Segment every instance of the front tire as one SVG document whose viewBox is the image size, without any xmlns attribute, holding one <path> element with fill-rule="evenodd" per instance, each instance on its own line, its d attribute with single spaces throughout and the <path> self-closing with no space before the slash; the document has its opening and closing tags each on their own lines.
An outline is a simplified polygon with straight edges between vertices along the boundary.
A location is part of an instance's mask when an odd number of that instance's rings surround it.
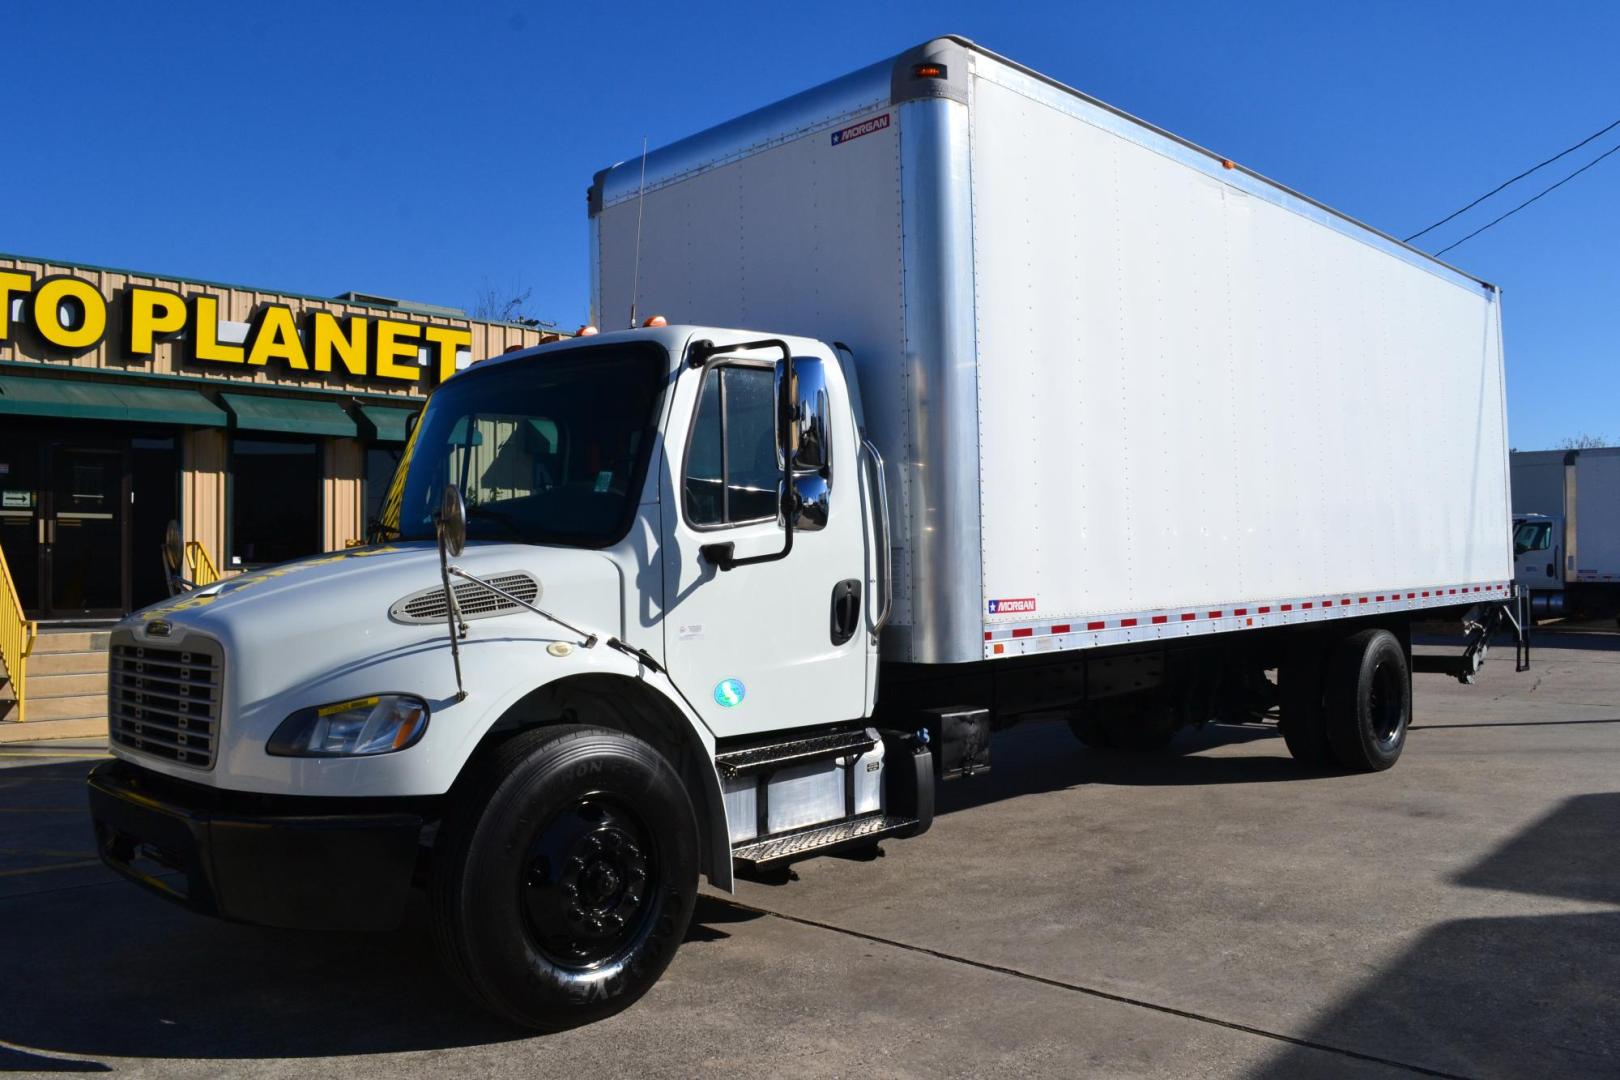
<svg viewBox="0 0 1620 1080">
<path fill-rule="evenodd" d="M 1328 665 L 1327 734 L 1334 756 L 1343 767 L 1357 771 L 1382 771 L 1394 765 L 1402 752 L 1411 714 L 1410 674 L 1405 650 L 1393 633 L 1376 628 L 1359 631 L 1339 642 Z"/>
<path fill-rule="evenodd" d="M 431 897 L 434 938 L 446 969 L 475 1003 L 515 1024 L 535 1030 L 557 1030 L 603 1018 L 629 1006 L 649 989 L 669 964 L 687 929 L 695 902 L 698 868 L 698 828 L 683 786 L 671 766 L 649 744 L 608 729 L 569 725 L 537 729 L 514 737 L 494 751 L 456 796 L 435 846 Z"/>
</svg>

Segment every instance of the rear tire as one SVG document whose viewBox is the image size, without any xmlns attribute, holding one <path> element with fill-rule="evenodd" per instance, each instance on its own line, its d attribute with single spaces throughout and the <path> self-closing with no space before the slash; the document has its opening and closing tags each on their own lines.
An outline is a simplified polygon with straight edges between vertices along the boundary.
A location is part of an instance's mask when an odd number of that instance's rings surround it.
<svg viewBox="0 0 1620 1080">
<path fill-rule="evenodd" d="M 1316 769 L 1330 767 L 1335 760 L 1328 738 L 1324 691 L 1325 657 L 1319 649 L 1305 646 L 1278 667 L 1279 727 L 1291 756 L 1302 766 Z"/>
<path fill-rule="evenodd" d="M 1343 767 L 1357 771 L 1380 771 L 1394 766 L 1402 751 L 1411 714 L 1410 672 L 1402 643 L 1388 630 L 1373 628 L 1358 632 L 1339 642 L 1329 663 L 1327 686 L 1327 734 L 1334 756 Z"/>
<path fill-rule="evenodd" d="M 684 936 L 694 907 L 698 868 L 698 834 L 692 808 L 676 772 L 652 747 L 624 733 L 570 724 L 517 734 L 491 754 L 457 793 L 436 842 L 430 895 L 434 938 L 445 967 L 473 1001 L 504 1019 L 531 1030 L 557 1030 L 606 1017 L 634 1003 L 663 973 Z"/>
</svg>

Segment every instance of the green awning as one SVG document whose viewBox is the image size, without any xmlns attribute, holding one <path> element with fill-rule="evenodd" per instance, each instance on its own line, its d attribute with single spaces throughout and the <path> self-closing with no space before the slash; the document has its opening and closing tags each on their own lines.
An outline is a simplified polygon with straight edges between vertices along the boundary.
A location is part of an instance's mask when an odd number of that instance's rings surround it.
<svg viewBox="0 0 1620 1080">
<path fill-rule="evenodd" d="M 225 426 L 227 414 L 194 390 L 147 387 L 53 376 L 36 378 L 0 376 L 0 414 L 160 423 L 190 426 Z"/>
<path fill-rule="evenodd" d="M 221 393 L 221 398 L 234 417 L 236 429 L 311 435 L 356 437 L 358 432 L 356 423 L 339 402 L 230 393 Z"/>
<path fill-rule="evenodd" d="M 367 403 L 360 403 L 360 410 L 366 420 L 375 428 L 377 441 L 386 442 L 404 442 L 407 438 L 407 420 L 419 412 L 419 408 L 400 408 L 383 406 Z"/>
</svg>

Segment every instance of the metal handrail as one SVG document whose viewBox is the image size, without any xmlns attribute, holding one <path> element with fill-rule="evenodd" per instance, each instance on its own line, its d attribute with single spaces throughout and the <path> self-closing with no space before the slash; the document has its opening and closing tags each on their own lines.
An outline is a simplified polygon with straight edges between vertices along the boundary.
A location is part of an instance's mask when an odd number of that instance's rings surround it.
<svg viewBox="0 0 1620 1080">
<path fill-rule="evenodd" d="M 17 590 L 2 549 L 0 549 L 0 667 L 9 679 L 17 709 L 17 721 L 26 721 L 26 673 L 27 661 L 38 633 L 37 623 L 26 618 Z"/>
<path fill-rule="evenodd" d="M 206 548 L 200 541 L 192 540 L 185 544 L 185 556 L 187 565 L 191 572 L 191 583 L 197 587 L 205 587 L 220 580 L 220 575 Z"/>
</svg>

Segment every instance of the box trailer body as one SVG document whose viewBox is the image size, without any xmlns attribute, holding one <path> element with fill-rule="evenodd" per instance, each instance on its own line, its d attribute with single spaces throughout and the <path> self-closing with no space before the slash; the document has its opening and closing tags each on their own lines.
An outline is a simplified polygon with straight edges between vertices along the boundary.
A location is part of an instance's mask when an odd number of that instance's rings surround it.
<svg viewBox="0 0 1620 1080">
<path fill-rule="evenodd" d="M 1283 188 L 959 39 L 942 39 L 598 176 L 589 196 L 596 333 L 482 361 L 436 388 L 411 433 L 369 544 L 177 591 L 111 632 L 109 762 L 88 780 L 98 845 L 109 867 L 205 914 L 284 927 L 355 930 L 395 926 L 421 884 L 447 971 L 479 1005 L 530 1028 L 569 1026 L 625 1008 L 657 979 L 685 933 L 701 874 L 719 888 L 799 859 L 927 832 L 937 784 L 988 769 L 992 731 L 1044 711 L 1093 748 L 1155 750 L 1189 724 L 1275 722 L 1288 750 L 1306 769 L 1387 770 L 1403 752 L 1414 670 L 1444 670 L 1470 682 L 1512 595 L 1499 307 L 1494 289 Z M 1469 642 L 1456 661 L 1411 655 L 1412 619 L 1463 615 Z M 177 526 L 166 556 L 179 573 Z"/>
<path fill-rule="evenodd" d="M 1504 595 L 1511 577 L 1500 303 L 1495 289 L 1160 130 L 964 42 L 945 39 L 648 155 L 600 173 L 591 191 L 594 321 L 616 327 L 634 310 L 714 325 L 761 327 L 848 344 L 856 360 L 868 431 L 888 462 L 895 503 L 896 610 L 883 644 L 890 659 L 951 664 L 1047 649 L 1076 649 L 1454 602 L 1455 590 Z M 944 78 L 913 78 L 907 62 L 944 68 Z"/>
<path fill-rule="evenodd" d="M 1512 508 L 1516 519 L 1515 581 L 1532 592 L 1532 605 L 1538 614 L 1555 615 L 1580 609 L 1613 608 L 1620 595 L 1620 447 L 1577 450 L 1526 451 L 1511 453 Z"/>
</svg>

